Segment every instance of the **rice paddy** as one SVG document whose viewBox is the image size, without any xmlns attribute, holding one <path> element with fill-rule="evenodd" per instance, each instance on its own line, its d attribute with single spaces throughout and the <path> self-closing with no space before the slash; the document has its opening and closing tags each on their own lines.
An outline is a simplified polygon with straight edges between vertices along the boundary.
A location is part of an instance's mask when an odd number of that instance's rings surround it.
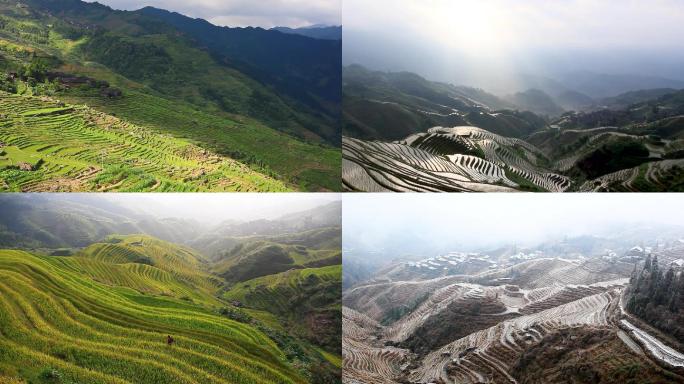
<svg viewBox="0 0 684 384">
<path fill-rule="evenodd" d="M 28 97 L 0 92 L 0 191 L 155 191 L 159 192 L 186 191 L 285 191 L 289 189 L 283 182 L 255 171 L 241 163 L 201 148 L 187 141 L 141 127 L 84 106 L 68 105 L 48 97 Z"/>
<path fill-rule="evenodd" d="M 579 131 L 567 130 L 562 133 L 566 136 L 584 135 L 585 141 L 577 139 L 569 142 L 581 145 L 558 159 L 537 146 L 520 139 L 502 136 L 477 127 L 460 126 L 451 128 L 434 127 L 423 133 L 417 133 L 395 142 L 365 141 L 349 137 L 343 138 L 343 163 L 342 178 L 345 190 L 374 192 L 395 191 L 439 191 L 443 192 L 466 191 L 547 191 L 554 192 L 577 191 L 615 191 L 628 192 L 651 191 L 677 191 L 682 189 L 682 159 L 675 158 L 682 139 L 667 141 L 666 145 L 656 146 L 648 136 L 631 135 L 615 132 L 616 128 L 606 127 Z M 579 163 L 604 147 L 626 138 L 651 150 L 646 162 L 637 166 L 630 165 L 626 168 L 591 178 L 578 175 Z"/>
<path fill-rule="evenodd" d="M 283 353 L 274 342 L 254 327 L 228 319 L 192 302 L 170 296 L 145 294 L 144 290 L 174 280 L 169 289 L 185 285 L 183 281 L 152 267 L 127 264 L 114 264 L 80 258 L 39 256 L 20 251 L 2 250 L 0 256 L 0 371 L 5 377 L 27 380 L 31 382 L 104 383 L 306 383 L 296 370 L 286 364 Z M 172 335 L 176 342 L 166 346 L 166 335 Z"/>
</svg>

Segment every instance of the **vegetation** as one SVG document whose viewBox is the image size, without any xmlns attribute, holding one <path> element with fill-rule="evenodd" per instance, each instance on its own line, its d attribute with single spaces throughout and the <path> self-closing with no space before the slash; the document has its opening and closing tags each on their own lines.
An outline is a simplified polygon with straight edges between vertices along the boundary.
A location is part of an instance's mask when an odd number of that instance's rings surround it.
<svg viewBox="0 0 684 384">
<path fill-rule="evenodd" d="M 0 268 L 3 314 L 0 318 L 1 337 L 0 373 L 38 383 L 65 382 L 121 383 L 130 382 L 211 383 L 215 382 L 256 383 L 339 383 L 339 339 L 339 320 L 336 327 L 321 321 L 320 314 L 329 314 L 328 321 L 339 316 L 341 267 L 330 267 L 301 271 L 301 278 L 287 278 L 290 292 L 283 292 L 278 275 L 260 278 L 273 283 L 272 290 L 263 291 L 261 281 L 245 282 L 240 293 L 218 295 L 223 281 L 209 272 L 209 264 L 202 256 L 191 249 L 142 235 L 113 236 L 66 256 L 41 256 L 20 251 L 0 250 Z M 166 345 L 166 335 L 172 335 L 176 342 L 170 346 Z M 279 306 L 273 304 L 289 298 L 289 302 Z M 258 293 L 245 288 L 253 284 Z M 271 313 L 279 316 L 280 320 L 273 321 Z M 313 326 L 311 333 L 306 332 L 308 326 Z M 319 350 L 316 345 L 322 346 L 328 351 Z"/>
<path fill-rule="evenodd" d="M 5 112 L 0 118 L 0 140 L 3 144 L 0 160 L 0 188 L 11 191 L 188 191 L 232 190 L 237 191 L 282 191 L 288 189 L 283 183 L 261 174 L 229 158 L 213 154 L 185 140 L 163 135 L 96 111 L 88 107 L 65 105 L 53 99 L 20 96 L 2 93 L 0 97 L 0 105 Z"/>
<path fill-rule="evenodd" d="M 544 119 L 532 113 L 516 111 L 511 104 L 479 89 L 456 86 L 428 81 L 413 73 L 385 73 L 371 71 L 356 64 L 343 68 L 343 131 L 345 135 L 363 139 L 386 140 L 400 140 L 413 133 L 422 132 L 437 125 L 447 127 L 465 125 L 477 126 L 495 133 L 511 137 L 524 137 L 531 133 L 544 127 L 546 123 Z M 488 105 L 497 110 L 495 115 L 481 105 Z"/>
<path fill-rule="evenodd" d="M 2 293 L 0 325 L 3 331 L 0 337 L 0 370 L 4 375 L 41 383 L 58 382 L 119 383 L 127 382 L 150 383 L 164 382 L 175 383 L 217 382 L 254 383 L 302 383 L 307 381 L 286 363 L 284 354 L 274 342 L 258 329 L 214 314 L 204 307 L 171 297 L 147 295 L 125 286 L 108 286 L 66 267 L 69 258 L 35 256 L 21 251 L 0 251 L 0 289 Z M 175 345 L 166 346 L 166 337 L 169 333 L 176 341 Z"/>
<path fill-rule="evenodd" d="M 456 301 L 451 303 L 442 311 L 431 317 L 413 332 L 409 338 L 402 342 L 401 346 L 407 348 L 416 353 L 425 354 L 438 349 L 443 346 L 477 331 L 494 326 L 500 322 L 517 316 L 513 314 L 498 316 L 507 309 L 501 302 L 490 299 L 485 299 L 481 301 Z"/>
<path fill-rule="evenodd" d="M 613 141 L 603 145 L 599 148 L 579 160 L 576 164 L 577 169 L 585 174 L 589 178 L 593 178 L 617 171 L 623 169 L 633 167 L 645 162 L 649 161 L 649 151 L 643 144 L 626 139 Z"/>
<path fill-rule="evenodd" d="M 334 265 L 341 263 L 341 257 L 339 249 L 316 245 L 311 246 L 301 245 L 291 245 L 279 242 L 277 238 L 271 240 L 253 239 L 243 239 L 231 249 L 220 256 L 220 260 L 213 266 L 213 271 L 222 276 L 230 282 L 246 281 L 257 277 L 284 272 L 292 268 L 319 267 Z M 299 233 L 297 237 L 306 237 L 309 233 Z M 339 227 L 331 229 L 338 232 Z"/>
<path fill-rule="evenodd" d="M 681 381 L 681 377 L 667 371 L 648 361 L 644 361 L 626 347 L 612 330 L 585 330 L 576 327 L 575 329 L 564 329 L 548 334 L 540 341 L 523 353 L 513 367 L 511 373 L 515 377 L 522 378 L 521 383 L 543 382 L 548 383 L 599 383 L 603 384 L 640 383 L 676 383 Z"/>
<path fill-rule="evenodd" d="M 369 70 L 358 65 L 344 67 L 343 144 L 343 184 L 346 189 L 364 191 L 483 191 L 507 190 L 538 191 L 681 191 L 684 183 L 684 118 L 684 90 L 664 89 L 629 92 L 606 102 L 610 107 L 598 107 L 592 99 L 575 92 L 568 94 L 565 105 L 586 108 L 588 112 L 563 112 L 550 95 L 534 89 L 502 99 L 481 90 L 429 81 L 413 73 L 389 73 Z M 485 161 L 474 160 L 472 155 Z M 385 163 L 387 156 L 393 160 Z"/>
<path fill-rule="evenodd" d="M 60 372 L 63 382 L 100 382 L 95 379 L 77 379 L 67 366 L 52 361 L 65 361 L 104 377 L 103 382 L 264 382 L 258 379 L 239 378 L 239 373 L 228 371 L 243 364 L 231 358 L 233 353 L 252 360 L 255 367 L 271 366 L 275 376 L 265 375 L 265 382 L 339 383 L 341 375 L 340 326 L 341 270 L 339 218 L 339 204 L 288 215 L 281 219 L 244 222 L 234 226 L 209 226 L 183 218 L 160 219 L 97 196 L 66 194 L 5 194 L 0 196 L 3 213 L 0 218 L 0 306 L 12 305 L 2 287 L 3 283 L 13 290 L 12 280 L 5 279 L 5 272 L 10 269 L 18 273 L 20 282 L 32 285 L 39 294 L 22 293 L 22 303 L 34 308 L 44 302 L 54 306 L 72 305 L 76 308 L 64 316 L 79 312 L 96 321 L 83 326 L 90 332 L 83 336 L 57 321 L 50 308 L 40 309 L 41 320 L 25 317 L 26 309 L 17 310 L 8 321 L 15 327 L 43 335 L 54 329 L 62 332 L 47 336 L 56 347 L 53 360 L 41 357 L 48 349 L 43 344 L 27 345 L 37 353 L 36 360 L 14 360 L 15 345 L 6 355 L 3 342 L 9 340 L 21 346 L 0 318 L 0 374 L 42 384 L 40 372 Z M 208 257 L 191 247 L 179 244 L 201 244 L 213 237 L 235 236 L 245 229 L 251 234 L 270 233 L 269 241 L 236 236 L 230 253 Z M 228 280 L 217 274 L 224 258 L 233 258 L 253 267 L 238 280 Z M 130 345 L 140 347 L 129 357 L 152 372 L 159 367 L 161 377 L 132 367 L 130 376 L 140 375 L 136 381 L 116 372 L 127 360 Z M 178 342 L 169 348 L 183 347 L 161 368 L 155 363 L 159 358 L 155 345 L 164 350 L 167 334 Z M 277 258 L 280 250 L 294 262 L 282 274 L 269 270 L 270 258 Z M 81 346 L 109 351 L 105 360 L 82 355 Z M 244 337 L 251 344 L 242 346 L 246 352 L 223 339 Z M 115 321 L 120 328 L 116 335 L 108 336 L 109 323 Z M 337 228 L 309 229 L 336 220 Z M 86 343 L 90 333 L 98 336 L 93 345 Z M 138 330 L 152 332 L 138 341 Z M 121 359 L 115 359 L 120 348 L 124 351 Z M 328 214 L 338 206 L 336 218 Z M 198 348 L 190 348 L 190 341 L 197 342 Z M 168 379 L 173 375 L 185 375 L 176 380 Z M 214 347 L 227 352 L 213 353 Z M 255 256 L 259 262 L 249 262 Z M 259 277 L 249 278 L 255 272 Z"/>
<path fill-rule="evenodd" d="M 657 256 L 648 255 L 641 270 L 635 266 L 627 293 L 627 310 L 654 327 L 673 337 L 680 343 L 684 343 L 684 275 L 670 266 L 665 270 L 660 268 Z"/>
<path fill-rule="evenodd" d="M 429 293 L 424 293 L 426 294 L 421 295 L 408 303 L 404 305 L 391 307 L 387 311 L 385 315 L 381 320 L 381 324 L 385 325 L 389 325 L 403 317 L 405 315 L 412 312 L 421 305 L 424 301 L 428 299 L 430 295 Z"/>
<path fill-rule="evenodd" d="M 252 77 L 253 73 L 246 67 L 235 68 L 231 62 L 223 61 L 200 49 L 176 29 L 153 16 L 134 12 L 117 12 L 101 5 L 72 1 L 56 3 L 43 0 L 30 0 L 22 8 L 13 3 L 0 6 L 0 90 L 27 96 L 52 96 L 73 104 L 84 104 L 154 133 L 187 142 L 231 160 L 239 166 L 268 178 L 277 179 L 289 189 L 312 190 L 339 190 L 340 153 L 332 145 L 338 145 L 339 130 L 333 117 L 311 106 L 306 106 Z M 132 190 L 158 190 L 159 177 L 152 176 L 131 184 Z M 217 175 L 222 182 L 235 185 L 224 190 L 234 189 L 237 184 L 244 183 L 239 190 L 256 190 L 250 183 L 227 175 Z M 48 130 L 43 137 L 31 137 L 27 140 L 62 140 L 58 130 Z M 103 181 L 114 181 L 129 170 L 114 169 Z M 162 180 L 167 190 L 203 190 L 203 188 L 169 185 Z M 65 190 L 65 182 L 43 179 L 49 185 Z M 127 162 L 111 158 L 111 166 L 125 167 Z M 303 39 L 273 31 L 268 34 L 283 35 L 287 39 Z M 7 177 L 22 177 L 20 172 L 9 172 Z M 39 146 L 41 141 L 26 141 Z M 87 145 L 75 150 L 90 150 Z M 76 177 L 69 174 L 70 183 Z M 13 181 L 12 190 L 19 187 Z"/>
<path fill-rule="evenodd" d="M 238 283 L 222 295 L 225 299 L 247 304 L 250 308 L 269 311 L 287 319 L 287 323 L 292 327 L 302 336 L 338 355 L 341 326 L 340 320 L 341 280 L 341 264 L 318 268 L 295 269 Z"/>
</svg>

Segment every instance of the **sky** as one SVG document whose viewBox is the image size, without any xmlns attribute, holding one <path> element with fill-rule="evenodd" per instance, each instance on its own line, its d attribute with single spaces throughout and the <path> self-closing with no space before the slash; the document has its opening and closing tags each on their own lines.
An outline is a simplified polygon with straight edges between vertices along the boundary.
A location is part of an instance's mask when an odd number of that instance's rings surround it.
<svg viewBox="0 0 684 384">
<path fill-rule="evenodd" d="M 129 209 L 154 215 L 163 218 L 187 218 L 211 224 L 216 224 L 228 220 L 247 221 L 261 219 L 274 219 L 287 214 L 306 210 L 332 202 L 340 200 L 340 195 L 333 193 L 322 193 L 318 194 L 296 193 L 277 194 L 265 193 L 171 193 L 167 194 L 127 193 L 121 194 L 101 195 L 102 197 L 113 201 Z"/>
<path fill-rule="evenodd" d="M 681 68 L 684 63 L 684 0 L 623 1 L 605 0 L 521 0 L 429 0 L 421 1 L 399 0 L 344 0 L 343 5 L 344 38 L 344 64 L 358 63 L 382 70 L 405 70 L 417 72 L 429 78 L 442 81 L 472 79 L 483 73 L 541 73 L 554 76 L 557 72 L 584 70 L 666 76 L 684 79 Z"/>
<path fill-rule="evenodd" d="M 256 26 L 266 28 L 271 28 L 277 26 L 285 26 L 295 28 L 318 24 L 341 25 L 341 0 L 199 0 L 98 0 L 98 2 L 119 10 L 136 10 L 147 6 L 151 6 L 176 12 L 192 17 L 205 19 L 216 25 L 238 27 Z"/>
<path fill-rule="evenodd" d="M 437 248 L 441 245 L 458 244 L 469 250 L 484 247 L 495 247 L 514 244 L 525 245 L 536 245 L 543 241 L 583 235 L 610 236 L 614 228 L 635 228 L 646 225 L 669 225 L 681 227 L 684 239 L 684 194 L 505 194 L 489 193 L 485 194 L 345 194 L 343 204 L 343 246 L 347 248 L 352 245 L 372 248 L 393 247 L 404 242 L 422 242 L 418 245 L 410 244 L 404 248 Z"/>
</svg>

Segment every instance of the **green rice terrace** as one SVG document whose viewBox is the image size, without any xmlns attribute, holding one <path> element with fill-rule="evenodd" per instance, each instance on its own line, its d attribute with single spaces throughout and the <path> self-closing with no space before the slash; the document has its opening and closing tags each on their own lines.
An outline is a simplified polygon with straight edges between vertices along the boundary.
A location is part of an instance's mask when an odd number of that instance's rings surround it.
<svg viewBox="0 0 684 384">
<path fill-rule="evenodd" d="M 48 256 L 38 251 L 0 250 L 0 382 L 27 383 L 338 383 L 340 375 L 331 373 L 340 368 L 339 335 L 333 347 L 293 337 L 277 318 L 289 309 L 281 306 L 275 313 L 264 306 L 267 301 L 263 296 L 255 300 L 252 307 L 247 287 L 255 287 L 256 281 L 245 282 L 244 287 L 222 294 L 224 283 L 220 276 L 210 273 L 210 261 L 194 250 L 144 235 L 113 235 L 66 256 Z M 340 281 L 341 266 L 332 266 L 288 272 L 268 278 L 271 291 L 283 285 L 294 295 L 302 295 L 298 285 Z M 287 297 L 273 294 L 270 302 L 287 301 Z M 175 340 L 167 344 L 168 334 Z"/>
<path fill-rule="evenodd" d="M 68 105 L 47 97 L 27 97 L 0 92 L 0 163 L 0 190 L 9 191 L 255 191 L 285 191 L 289 189 L 284 183 L 259 173 L 232 159 L 209 152 L 185 140 L 157 133 L 84 106 Z"/>
<path fill-rule="evenodd" d="M 232 55 L 245 56 L 240 65 L 219 58 L 222 53 L 197 47 L 197 38 L 148 11 L 120 12 L 98 4 L 72 0 L 57 2 L 44 0 L 0 1 L 0 191 L 289 191 L 340 191 L 339 102 L 332 102 L 322 90 L 287 82 L 305 81 L 314 88 L 311 76 L 339 75 L 339 71 L 319 61 L 334 59 L 335 44 L 276 33 L 263 38 L 280 38 L 285 48 L 293 38 L 300 44 L 282 54 L 297 55 L 297 50 L 305 50 L 310 55 L 287 68 L 260 68 L 264 63 L 252 57 L 251 46 L 239 40 L 240 49 Z M 208 38 L 221 33 L 251 33 L 247 30 L 232 31 L 219 29 L 208 32 Z M 331 84 L 334 79 L 320 78 L 318 84 Z M 309 66 L 323 72 L 304 71 Z"/>
</svg>

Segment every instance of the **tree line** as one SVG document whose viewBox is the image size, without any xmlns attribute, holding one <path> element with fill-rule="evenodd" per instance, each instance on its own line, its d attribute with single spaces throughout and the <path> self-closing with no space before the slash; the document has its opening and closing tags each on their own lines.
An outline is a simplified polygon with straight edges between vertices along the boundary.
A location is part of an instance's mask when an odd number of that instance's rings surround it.
<svg viewBox="0 0 684 384">
<path fill-rule="evenodd" d="M 649 254 L 646 258 L 643 267 L 640 271 L 636 265 L 632 274 L 627 292 L 628 299 L 626 309 L 631 313 L 664 332 L 674 337 L 680 342 L 684 343 L 684 273 L 677 271 L 671 264 L 665 272 L 660 266 L 657 257 Z"/>
</svg>

